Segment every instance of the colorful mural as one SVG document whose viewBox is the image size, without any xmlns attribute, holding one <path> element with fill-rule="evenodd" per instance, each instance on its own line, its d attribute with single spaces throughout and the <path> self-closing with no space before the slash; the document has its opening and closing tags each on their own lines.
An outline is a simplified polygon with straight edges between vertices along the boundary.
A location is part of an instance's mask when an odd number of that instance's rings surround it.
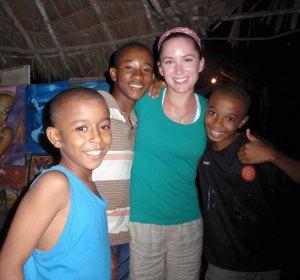
<svg viewBox="0 0 300 280">
<path fill-rule="evenodd" d="M 44 118 L 43 111 L 46 104 L 56 95 L 60 92 L 70 87 L 68 81 L 54 82 L 56 83 L 41 84 L 31 85 L 26 88 L 26 105 L 25 109 L 26 113 L 26 144 L 25 148 L 27 153 L 34 154 L 47 154 L 46 146 L 48 144 L 43 142 L 45 141 L 44 126 L 43 127 Z"/>
<path fill-rule="evenodd" d="M 51 153 L 51 148 L 45 136 L 44 129 L 44 123 L 47 122 L 47 111 L 45 115 L 44 109 L 47 103 L 55 96 L 60 92 L 66 89 L 76 87 L 86 87 L 91 88 L 97 90 L 102 90 L 109 91 L 109 86 L 106 82 L 94 81 L 75 83 L 70 84 L 69 81 L 60 81 L 55 83 L 41 84 L 31 85 L 26 88 L 26 104 L 25 108 L 26 112 L 26 153 L 35 154 L 47 154 Z"/>
<path fill-rule="evenodd" d="M 24 118 L 25 86 L 15 86 L 13 87 L 0 87 L 0 165 L 14 165 L 25 166 L 25 129 Z"/>
<path fill-rule="evenodd" d="M 44 125 L 49 122 L 47 109 L 50 100 L 60 92 L 68 88 L 81 87 L 87 87 L 96 90 L 102 90 L 109 91 L 109 86 L 106 82 L 94 81 L 71 83 L 68 81 L 61 81 L 52 83 L 31 85 L 27 86 L 5 87 L 0 88 L 0 228 L 1 232 L 6 232 L 1 229 L 12 206 L 17 204 L 18 200 L 36 176 L 40 174 L 42 170 L 48 168 L 57 163 L 57 152 L 50 144 L 46 138 L 44 130 Z"/>
<path fill-rule="evenodd" d="M 41 174 L 44 169 L 47 169 L 54 165 L 54 160 L 52 156 L 48 155 L 32 155 L 29 170 L 28 181 L 30 182 L 39 175 Z"/>
<path fill-rule="evenodd" d="M 0 166 L 0 230 L 3 225 L 10 210 L 14 205 L 21 195 L 25 189 L 27 182 L 27 170 L 25 166 Z"/>
</svg>

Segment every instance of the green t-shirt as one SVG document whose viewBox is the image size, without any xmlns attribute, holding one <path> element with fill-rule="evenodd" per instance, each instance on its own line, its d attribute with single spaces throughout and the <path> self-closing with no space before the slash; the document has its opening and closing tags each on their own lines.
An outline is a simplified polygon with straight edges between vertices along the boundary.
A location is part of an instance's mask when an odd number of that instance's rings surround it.
<svg viewBox="0 0 300 280">
<path fill-rule="evenodd" d="M 165 93 L 161 93 L 159 98 L 152 100 L 147 94 L 136 104 L 135 109 L 138 119 L 134 158 L 131 174 L 130 193 L 130 202 L 131 208 L 130 221 L 143 223 L 165 225 L 174 225 L 192 221 L 199 218 L 201 214 L 195 182 L 196 173 L 198 162 L 205 148 L 207 138 L 204 125 L 205 108 L 207 100 L 202 95 L 197 95 L 198 102 L 200 109 L 200 116 L 193 124 L 183 125 L 175 122 L 171 120 L 163 113 L 162 102 Z"/>
</svg>

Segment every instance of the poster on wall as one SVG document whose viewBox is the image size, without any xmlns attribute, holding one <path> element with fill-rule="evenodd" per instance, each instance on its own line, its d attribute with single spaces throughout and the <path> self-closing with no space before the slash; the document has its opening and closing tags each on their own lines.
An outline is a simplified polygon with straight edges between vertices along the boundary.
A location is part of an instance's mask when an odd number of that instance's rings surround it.
<svg viewBox="0 0 300 280">
<path fill-rule="evenodd" d="M 26 153 L 33 154 L 49 154 L 50 152 L 47 148 L 51 147 L 45 135 L 44 126 L 45 121 L 46 123 L 47 114 L 45 114 L 44 109 L 47 103 L 55 96 L 62 91 L 69 88 L 69 81 L 61 81 L 59 82 L 49 83 L 32 85 L 27 87 L 26 90 L 25 100 L 26 104 L 25 110 L 26 112 Z"/>
<path fill-rule="evenodd" d="M 54 163 L 54 159 L 52 156 L 48 155 L 32 155 L 29 169 L 29 173 L 28 178 L 29 182 L 32 182 L 37 176 L 41 174 L 43 170 L 50 168 Z"/>
<path fill-rule="evenodd" d="M 91 88 L 95 90 L 102 90 L 109 91 L 109 84 L 104 81 L 97 81 L 77 82 L 71 83 L 67 81 L 62 81 L 50 83 L 31 85 L 26 88 L 26 93 L 25 97 L 26 107 L 25 105 L 26 113 L 26 153 L 33 154 L 51 154 L 54 152 L 52 147 L 46 138 L 44 128 L 45 118 L 47 118 L 47 111 L 45 115 L 45 106 L 49 105 L 49 101 L 59 93 L 64 90 L 69 89 L 67 88 L 84 87 Z"/>
<path fill-rule="evenodd" d="M 81 87 L 85 87 L 93 89 L 97 91 L 101 90 L 109 92 L 110 90 L 110 85 L 105 81 L 94 80 L 86 81 L 79 82 L 75 80 L 71 80 L 70 83 L 70 88 Z"/>
<path fill-rule="evenodd" d="M 0 166 L 5 165 L 10 165 L 25 166 L 25 125 L 24 118 L 25 96 L 25 86 L 12 86 L 10 87 L 0 87 Z"/>
<path fill-rule="evenodd" d="M 10 210 L 14 205 L 17 201 L 25 189 L 27 183 L 26 180 L 26 166 L 0 166 L 0 231 L 2 227 Z"/>
</svg>

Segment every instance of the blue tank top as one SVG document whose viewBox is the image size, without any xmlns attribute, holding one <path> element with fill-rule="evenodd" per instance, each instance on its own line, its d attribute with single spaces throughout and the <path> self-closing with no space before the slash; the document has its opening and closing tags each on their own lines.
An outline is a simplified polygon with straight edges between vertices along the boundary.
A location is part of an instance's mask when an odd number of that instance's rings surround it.
<svg viewBox="0 0 300 280">
<path fill-rule="evenodd" d="M 52 280 L 77 280 L 97 280 L 111 280 L 111 260 L 108 233 L 106 210 L 106 201 L 98 197 L 88 189 L 88 187 L 76 176 L 62 166 L 56 165 L 44 172 L 48 172 L 53 170 L 57 170 L 65 174 L 69 181 L 70 185 L 70 211 L 63 231 L 59 239 L 52 249 L 48 251 L 43 251 L 35 249 L 32 254 L 23 267 L 24 276 L 26 280 L 35 280 L 39 279 Z M 39 179 L 40 175 L 35 181 Z"/>
</svg>

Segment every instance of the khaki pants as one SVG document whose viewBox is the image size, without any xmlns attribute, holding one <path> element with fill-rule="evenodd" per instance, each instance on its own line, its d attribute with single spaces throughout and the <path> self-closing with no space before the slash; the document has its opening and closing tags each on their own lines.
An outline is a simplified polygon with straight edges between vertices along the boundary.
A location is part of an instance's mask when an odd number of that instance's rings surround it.
<svg viewBox="0 0 300 280">
<path fill-rule="evenodd" d="M 129 227 L 131 236 L 130 249 L 130 280 L 137 280 L 199 280 L 202 252 L 203 230 L 203 222 L 201 218 L 194 221 L 178 225 L 164 226 L 159 225 L 130 222 Z"/>
</svg>

